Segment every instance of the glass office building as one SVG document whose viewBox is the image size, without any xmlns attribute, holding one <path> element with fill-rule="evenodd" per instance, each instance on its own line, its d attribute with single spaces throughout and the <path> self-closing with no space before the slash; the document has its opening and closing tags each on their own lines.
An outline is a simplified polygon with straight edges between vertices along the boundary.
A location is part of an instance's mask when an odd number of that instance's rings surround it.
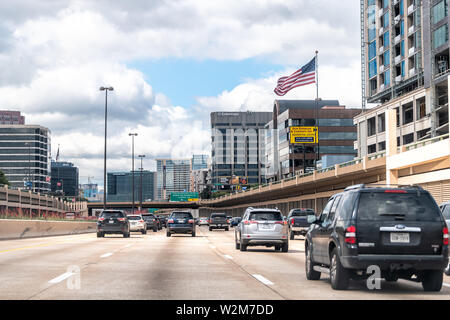
<svg viewBox="0 0 450 320">
<path fill-rule="evenodd" d="M 78 168 L 73 165 L 73 163 L 67 162 L 63 162 L 51 161 L 51 188 L 52 194 L 57 195 L 67 196 L 74 197 L 78 196 L 79 176 L 79 172 Z"/>
<path fill-rule="evenodd" d="M 51 152 L 50 129 L 36 125 L 0 125 L 0 169 L 11 184 L 11 188 L 18 188 L 31 190 L 41 193 L 50 193 L 51 189 L 50 181 L 51 173 Z"/>
<path fill-rule="evenodd" d="M 107 202 L 132 202 L 132 172 L 115 172 L 107 174 Z M 149 171 L 142 171 L 142 201 L 151 201 L 155 200 L 155 179 L 156 173 Z M 134 171 L 134 197 L 135 203 L 139 202 L 141 198 L 141 171 Z"/>
<path fill-rule="evenodd" d="M 191 159 L 156 159 L 157 165 L 157 174 L 156 197 L 157 200 L 168 200 L 171 192 L 188 192 L 190 189 L 190 181 L 191 163 Z"/>
</svg>

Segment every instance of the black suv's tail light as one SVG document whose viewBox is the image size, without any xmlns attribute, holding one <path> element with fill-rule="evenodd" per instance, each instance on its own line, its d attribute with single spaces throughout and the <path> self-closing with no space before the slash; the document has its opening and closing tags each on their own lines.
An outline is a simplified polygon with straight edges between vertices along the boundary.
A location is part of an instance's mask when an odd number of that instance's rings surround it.
<svg viewBox="0 0 450 320">
<path fill-rule="evenodd" d="M 294 225 L 294 220 L 295 222 L 294 218 L 291 218 L 291 225 Z"/>
<path fill-rule="evenodd" d="M 118 221 L 123 222 L 125 221 L 125 218 L 118 218 Z"/>
<path fill-rule="evenodd" d="M 449 238 L 448 229 L 449 228 L 445 227 L 443 229 L 443 245 L 448 245 L 449 243 Z"/>
<path fill-rule="evenodd" d="M 345 238 L 345 242 L 351 244 L 356 244 L 356 228 L 353 226 L 351 226 L 346 229 Z"/>
<path fill-rule="evenodd" d="M 190 219 L 189 221 L 188 219 L 188 223 L 192 224 L 196 221 L 194 219 Z"/>
</svg>

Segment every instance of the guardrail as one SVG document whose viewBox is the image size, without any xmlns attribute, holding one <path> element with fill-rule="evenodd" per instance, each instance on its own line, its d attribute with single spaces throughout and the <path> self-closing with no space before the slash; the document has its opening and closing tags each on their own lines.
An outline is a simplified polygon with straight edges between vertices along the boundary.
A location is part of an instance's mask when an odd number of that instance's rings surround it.
<svg viewBox="0 0 450 320">
<path fill-rule="evenodd" d="M 416 142 L 402 146 L 405 148 L 405 151 L 416 149 L 419 147 L 423 147 L 423 146 L 438 142 L 445 139 L 449 138 L 449 134 L 444 134 L 446 135 L 442 135 L 424 140 L 422 141 Z"/>
</svg>

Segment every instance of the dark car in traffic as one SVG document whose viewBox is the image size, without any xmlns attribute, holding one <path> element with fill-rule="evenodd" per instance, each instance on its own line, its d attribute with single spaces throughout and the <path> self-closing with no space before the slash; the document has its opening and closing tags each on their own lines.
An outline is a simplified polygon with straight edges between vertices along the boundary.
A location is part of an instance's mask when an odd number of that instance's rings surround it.
<svg viewBox="0 0 450 320">
<path fill-rule="evenodd" d="M 424 291 L 440 291 L 443 283 L 443 271 L 448 263 L 448 229 L 440 210 L 430 193 L 418 186 L 371 186 L 362 184 L 348 187 L 342 192 L 331 197 L 319 217 L 310 216 L 311 226 L 305 239 L 305 271 L 308 280 L 319 280 L 322 272 L 329 274 L 332 288 L 336 290 L 348 289 L 349 279 L 362 280 L 368 278 L 370 268 L 378 268 L 381 278 L 391 282 L 400 278 L 422 283 Z"/>
<path fill-rule="evenodd" d="M 166 229 L 166 234 L 168 238 L 173 234 L 177 233 L 190 234 L 195 238 L 196 232 L 196 223 L 194 218 L 189 211 L 175 211 L 171 213 L 168 219 Z"/>
<path fill-rule="evenodd" d="M 152 229 L 154 233 L 158 231 L 158 222 L 156 217 L 152 214 L 142 214 L 142 216 L 145 221 L 147 225 L 147 230 Z"/>
<path fill-rule="evenodd" d="M 238 225 L 242 219 L 241 217 L 233 217 L 230 222 L 230 227 L 234 227 Z"/>
<path fill-rule="evenodd" d="M 225 213 L 212 213 L 209 220 L 209 231 L 211 231 L 214 229 L 224 229 L 227 231 L 229 230 L 230 222 Z"/>
<path fill-rule="evenodd" d="M 290 240 L 294 240 L 295 235 L 300 235 L 305 236 L 309 228 L 310 224 L 307 220 L 308 215 L 315 215 L 314 210 L 309 208 L 297 208 L 291 210 L 288 215 L 287 219 L 289 230 L 290 236 Z"/>
<path fill-rule="evenodd" d="M 100 215 L 97 222 L 97 237 L 103 237 L 107 234 L 122 234 L 124 238 L 130 237 L 130 223 L 128 219 L 126 214 L 121 210 L 104 210 Z"/>
</svg>

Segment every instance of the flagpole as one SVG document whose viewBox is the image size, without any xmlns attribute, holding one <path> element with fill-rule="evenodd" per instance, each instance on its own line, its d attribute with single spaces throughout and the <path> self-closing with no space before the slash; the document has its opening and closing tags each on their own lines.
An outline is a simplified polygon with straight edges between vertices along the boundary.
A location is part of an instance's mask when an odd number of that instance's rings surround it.
<svg viewBox="0 0 450 320">
<path fill-rule="evenodd" d="M 318 83 L 319 79 L 318 74 L 318 50 L 316 50 L 315 53 L 315 57 L 316 81 L 316 116 L 317 136 L 317 154 L 315 164 L 315 168 L 317 171 L 317 163 L 320 157 L 320 152 L 319 137 L 318 139 L 319 134 L 318 129 L 319 131 L 319 123 L 318 125 L 319 117 L 318 103 L 319 95 L 319 90 Z"/>
</svg>

